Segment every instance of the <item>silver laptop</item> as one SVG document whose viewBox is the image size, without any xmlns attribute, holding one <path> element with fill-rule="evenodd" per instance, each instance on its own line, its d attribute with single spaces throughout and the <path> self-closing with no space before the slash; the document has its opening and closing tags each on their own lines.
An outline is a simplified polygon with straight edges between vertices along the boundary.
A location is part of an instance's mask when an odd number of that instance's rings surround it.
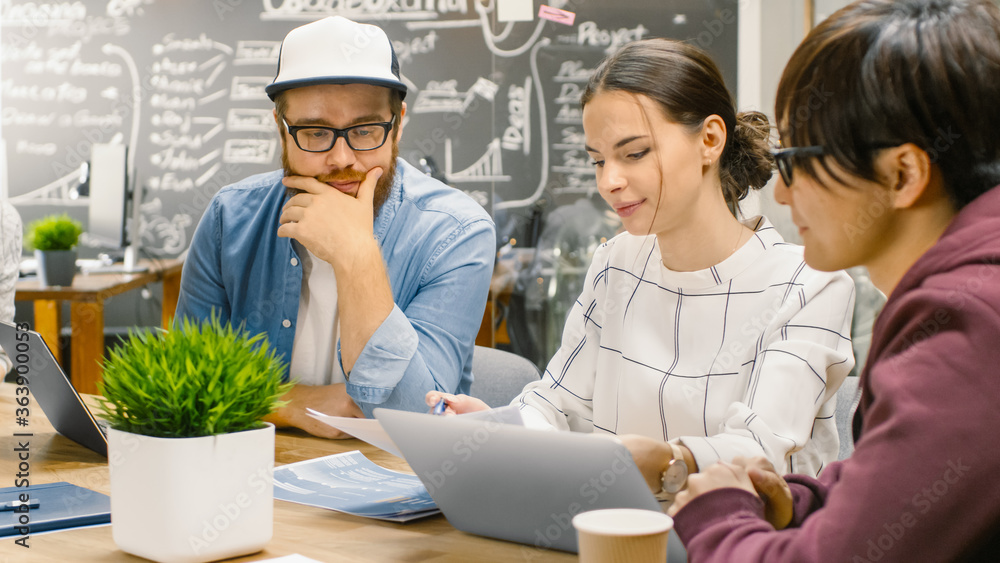
<svg viewBox="0 0 1000 563">
<path fill-rule="evenodd" d="M 38 405 L 56 431 L 66 437 L 106 457 L 107 453 L 107 441 L 104 431 L 72 385 L 41 336 L 35 331 L 20 329 L 12 323 L 0 321 L 0 345 L 13 363 L 15 372 L 21 374 L 28 382 L 30 405 Z M 30 426 L 24 430 L 31 432 Z"/>
<path fill-rule="evenodd" d="M 457 529 L 479 535 L 521 543 L 536 548 L 577 552 L 577 537 L 571 521 L 573 515 L 590 510 L 608 508 L 635 508 L 660 510 L 659 504 L 649 489 L 625 446 L 613 436 L 536 430 L 487 420 L 440 416 L 375 408 L 375 416 L 400 450 L 449 522 Z"/>
</svg>

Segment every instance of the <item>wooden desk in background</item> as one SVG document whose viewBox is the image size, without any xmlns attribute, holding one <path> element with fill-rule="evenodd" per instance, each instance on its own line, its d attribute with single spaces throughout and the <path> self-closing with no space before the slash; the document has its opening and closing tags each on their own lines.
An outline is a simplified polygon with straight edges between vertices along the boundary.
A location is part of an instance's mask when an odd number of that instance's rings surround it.
<svg viewBox="0 0 1000 563">
<path fill-rule="evenodd" d="M 510 344 L 510 339 L 507 332 L 506 316 L 497 325 L 497 318 L 501 309 L 506 308 L 514 288 L 516 273 L 511 271 L 506 264 L 498 263 L 495 267 L 492 277 L 484 314 L 475 344 L 483 347 L 495 348 L 497 344 Z"/>
<path fill-rule="evenodd" d="M 175 259 L 154 261 L 142 260 L 138 263 L 149 268 L 146 272 L 130 273 L 76 274 L 72 286 L 42 286 L 38 280 L 22 280 L 17 283 L 15 299 L 19 301 L 34 301 L 34 329 L 45 339 L 56 359 L 64 366 L 59 341 L 61 325 L 61 301 L 69 301 L 71 310 L 71 365 L 68 371 L 74 386 L 81 393 L 96 393 L 102 371 L 99 363 L 104 351 L 104 301 L 113 296 L 159 281 L 163 281 L 162 325 L 168 327 L 176 309 L 183 261 Z"/>
<path fill-rule="evenodd" d="M 541 550 L 533 547 L 476 536 L 455 530 L 442 515 L 438 515 L 403 524 L 379 521 L 289 502 L 275 500 L 273 538 L 262 552 L 230 561 L 255 561 L 298 553 L 321 562 L 387 563 L 396 562 L 575 562 L 576 554 Z M 18 428 L 0 434 L 0 450 L 11 453 L 17 445 L 13 432 L 31 432 L 29 447 L 30 483 L 34 485 L 65 481 L 106 494 L 110 493 L 108 466 L 105 458 L 55 433 L 35 402 L 31 402 L 28 428 L 14 427 L 14 384 L 0 384 L 0 415 L 4 428 Z M 110 525 L 29 537 L 29 550 L 16 545 L 11 537 L 0 541 L 0 561 L 30 561 L 34 563 L 56 563 L 93 561 L 140 562 L 146 560 L 123 553 L 114 542 Z M 404 460 L 357 440 L 326 440 L 291 431 L 279 431 L 276 436 L 275 466 L 358 449 L 375 463 L 394 470 L 410 471 Z M 0 474 L 12 484 L 18 469 L 17 455 L 2 455 L 0 459 Z"/>
</svg>

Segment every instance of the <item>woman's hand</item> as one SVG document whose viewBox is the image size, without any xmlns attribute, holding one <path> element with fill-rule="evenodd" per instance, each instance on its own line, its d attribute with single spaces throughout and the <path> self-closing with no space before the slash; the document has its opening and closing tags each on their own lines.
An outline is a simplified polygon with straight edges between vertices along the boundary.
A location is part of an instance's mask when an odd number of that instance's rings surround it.
<svg viewBox="0 0 1000 563">
<path fill-rule="evenodd" d="M 488 410 L 490 407 L 482 400 L 465 395 L 456 395 L 435 391 L 431 391 L 426 394 L 425 399 L 426 404 L 432 409 L 443 398 L 447 406 L 444 414 L 449 415 L 460 414 Z"/>
<path fill-rule="evenodd" d="M 767 458 L 761 456 L 748 459 L 738 457 L 733 460 L 734 464 L 745 468 L 758 495 L 765 502 L 765 518 L 777 530 L 785 529 L 791 521 L 793 514 L 793 500 L 790 488 L 785 480 L 780 476 Z"/>
<path fill-rule="evenodd" d="M 731 463 L 719 462 L 703 469 L 700 473 L 689 475 L 686 489 L 679 492 L 668 511 L 669 516 L 673 516 L 695 498 L 710 491 L 723 488 L 739 488 L 757 495 L 754 485 L 749 476 L 747 471 L 744 467 Z"/>
<path fill-rule="evenodd" d="M 634 434 L 617 436 L 629 450 L 636 465 L 653 493 L 659 493 L 662 487 L 661 476 L 667 465 L 673 458 L 672 448 L 665 442 Z"/>
</svg>

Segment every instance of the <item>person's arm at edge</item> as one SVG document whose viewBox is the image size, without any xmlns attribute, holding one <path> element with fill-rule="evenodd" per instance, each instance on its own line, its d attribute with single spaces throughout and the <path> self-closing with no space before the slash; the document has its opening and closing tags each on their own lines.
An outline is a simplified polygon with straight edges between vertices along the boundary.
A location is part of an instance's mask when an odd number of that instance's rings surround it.
<svg viewBox="0 0 1000 563">
<path fill-rule="evenodd" d="M 22 223 L 19 215 L 13 205 L 6 201 L 2 202 L 3 207 L 0 211 L 3 215 L 2 219 L 3 231 L 0 235 L 1 252 L 0 261 L 1 274 L 0 285 L 2 289 L 0 309 L 3 313 L 3 321 L 13 322 L 15 311 L 14 302 L 22 249 Z M 4 351 L 0 349 L 0 380 L 13 368 L 13 362 Z"/>
<path fill-rule="evenodd" d="M 965 311 L 978 309 L 975 320 L 938 298 L 896 314 L 892 321 L 903 326 L 884 329 L 895 336 L 885 348 L 896 352 L 882 355 L 866 374 L 874 394 L 865 412 L 864 431 L 851 458 L 831 465 L 817 480 L 788 477 L 796 507 L 794 523 L 800 527 L 773 533 L 759 516 L 733 513 L 745 505 L 748 492 L 730 488 L 712 490 L 687 502 L 675 515 L 675 528 L 687 547 L 690 561 L 797 561 L 879 560 L 883 563 L 923 560 L 952 560 L 966 556 L 994 532 L 1000 509 L 986 491 L 997 478 L 994 469 L 1000 461 L 1000 452 L 954 436 L 984 434 L 1000 420 L 993 403 L 997 384 L 984 367 L 1000 364 L 1000 351 L 990 344 L 1000 323 L 996 310 L 978 303 Z M 958 407 L 963 414 L 927 416 L 925 404 L 942 404 L 947 412 Z M 940 317 L 958 319 L 952 331 L 933 324 Z M 935 494 L 931 485 L 945 482 L 948 494 Z M 940 331 L 928 337 L 922 326 L 937 326 Z M 944 357 L 939 350 L 952 351 Z"/>
</svg>

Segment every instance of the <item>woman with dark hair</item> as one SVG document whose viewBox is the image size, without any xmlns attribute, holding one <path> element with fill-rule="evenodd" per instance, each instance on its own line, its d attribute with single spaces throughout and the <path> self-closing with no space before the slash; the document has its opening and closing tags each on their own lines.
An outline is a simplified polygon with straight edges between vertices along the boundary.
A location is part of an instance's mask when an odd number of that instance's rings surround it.
<svg viewBox="0 0 1000 563">
<path fill-rule="evenodd" d="M 692 561 L 900 561 L 1000 561 L 1000 450 L 992 444 L 1000 419 L 1000 376 L 1000 160 L 1000 8 L 988 0 L 866 0 L 846 6 L 812 31 L 794 53 L 781 79 L 776 106 L 780 135 L 786 147 L 776 153 L 783 181 L 776 190 L 776 200 L 788 205 L 804 239 L 806 263 L 823 271 L 863 265 L 888 299 L 876 322 L 867 363 L 861 375 L 862 396 L 854 421 L 855 450 L 850 459 L 828 466 L 818 479 L 795 475 L 782 478 L 761 459 L 711 466 L 692 479 L 671 510 Z M 823 100 L 809 99 L 818 90 Z"/>
<path fill-rule="evenodd" d="M 820 273 L 805 266 L 800 248 L 786 243 L 763 216 L 738 220 L 738 205 L 751 189 L 761 188 L 771 176 L 770 127 L 761 113 L 739 114 L 714 62 L 699 48 L 676 41 L 653 39 L 628 44 L 598 66 L 582 97 L 586 150 L 593 159 L 600 193 L 621 218 L 626 231 L 597 248 L 580 297 L 567 318 L 561 345 L 539 382 L 529 384 L 515 401 L 529 426 L 620 435 L 652 488 L 669 501 L 688 473 L 735 456 L 764 455 L 784 470 L 816 474 L 839 453 L 834 418 L 836 390 L 853 365 L 850 332 L 854 286 L 846 273 Z M 454 412 L 466 412 L 486 407 L 474 399 L 431 392 L 427 401 L 434 403 L 443 396 Z"/>
</svg>

